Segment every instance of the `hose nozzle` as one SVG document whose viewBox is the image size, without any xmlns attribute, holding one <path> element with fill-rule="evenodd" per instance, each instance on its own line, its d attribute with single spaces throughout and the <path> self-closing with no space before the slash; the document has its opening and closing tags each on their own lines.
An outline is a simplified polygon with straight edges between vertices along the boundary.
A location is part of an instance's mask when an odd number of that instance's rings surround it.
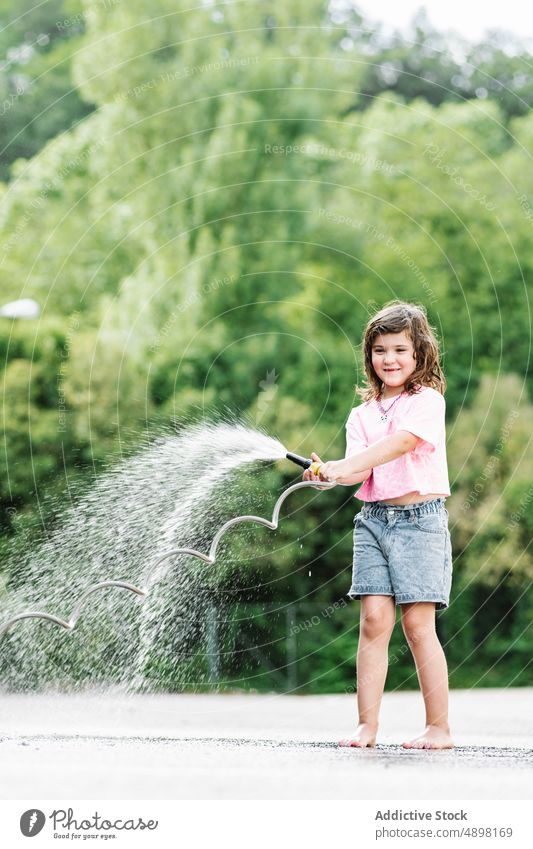
<svg viewBox="0 0 533 849">
<path fill-rule="evenodd" d="M 291 452 L 287 452 L 286 457 L 289 460 L 305 469 L 310 469 L 316 475 L 321 464 L 308 458 L 305 458 Z"/>
</svg>

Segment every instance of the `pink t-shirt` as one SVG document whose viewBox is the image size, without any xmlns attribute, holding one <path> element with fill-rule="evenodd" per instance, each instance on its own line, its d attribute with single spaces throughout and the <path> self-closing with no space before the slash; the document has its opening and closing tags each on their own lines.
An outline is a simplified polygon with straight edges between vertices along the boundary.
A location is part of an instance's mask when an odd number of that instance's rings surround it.
<svg viewBox="0 0 533 849">
<path fill-rule="evenodd" d="M 422 495 L 432 493 L 446 496 L 450 495 L 445 440 L 445 399 L 439 392 L 431 387 L 421 387 L 420 391 L 412 395 L 403 394 L 394 404 L 387 421 L 383 421 L 376 400 L 366 402 L 353 409 L 346 424 L 346 457 L 357 453 L 399 430 L 408 431 L 421 438 L 415 448 L 390 462 L 374 467 L 368 479 L 362 483 L 354 497 L 363 501 L 382 501 L 416 491 Z M 390 398 L 381 403 L 386 410 L 394 401 Z"/>
</svg>

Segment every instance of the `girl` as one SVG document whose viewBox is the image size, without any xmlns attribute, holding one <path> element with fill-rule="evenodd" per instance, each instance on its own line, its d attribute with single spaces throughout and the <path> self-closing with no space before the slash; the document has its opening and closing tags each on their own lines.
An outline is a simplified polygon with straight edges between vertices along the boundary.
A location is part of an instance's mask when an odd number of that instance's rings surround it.
<svg viewBox="0 0 533 849">
<path fill-rule="evenodd" d="M 360 633 L 357 660 L 357 694 L 359 724 L 353 737 L 339 744 L 363 748 L 375 745 L 380 705 L 388 667 L 388 644 L 395 622 L 395 604 L 400 605 L 403 630 L 414 658 L 425 705 L 426 727 L 421 735 L 402 745 L 406 748 L 440 749 L 453 747 L 448 721 L 448 688 L 446 660 L 435 630 L 435 610 L 448 607 L 452 568 L 451 545 L 445 499 L 450 494 L 445 443 L 445 379 L 440 367 L 438 345 L 423 308 L 408 303 L 391 301 L 369 320 L 363 336 L 364 366 L 369 386 L 357 390 L 364 403 L 353 409 L 346 424 L 347 444 L 345 459 L 323 463 L 317 476 L 308 470 L 303 474 L 306 480 L 327 480 L 350 486 L 364 481 L 355 497 L 365 504 L 355 517 L 353 578 L 349 596 L 361 600 Z"/>
</svg>

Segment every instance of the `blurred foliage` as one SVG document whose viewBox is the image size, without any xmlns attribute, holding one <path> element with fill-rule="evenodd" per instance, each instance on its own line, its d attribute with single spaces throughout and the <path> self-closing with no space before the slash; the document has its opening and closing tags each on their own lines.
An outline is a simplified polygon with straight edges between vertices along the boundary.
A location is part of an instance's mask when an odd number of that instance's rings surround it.
<svg viewBox="0 0 533 849">
<path fill-rule="evenodd" d="M 37 4 L 32 0 L 1 0 L 0 9 L 0 117 L 0 179 L 7 179 L 11 165 L 16 159 L 33 157 L 49 140 L 80 121 L 94 109 L 92 104 L 84 102 L 72 80 L 72 63 L 83 42 L 81 35 L 85 28 L 82 4 L 79 0 L 47 0 Z"/>
<path fill-rule="evenodd" d="M 458 36 L 445 35 L 434 29 L 423 7 L 413 18 L 407 34 L 397 33 L 386 38 L 380 26 L 373 32 L 362 35 L 358 22 L 349 11 L 337 13 L 338 21 L 348 27 L 348 42 L 344 42 L 346 50 L 356 49 L 361 43 L 368 62 L 356 108 L 364 108 L 372 103 L 372 98 L 384 91 L 395 91 L 407 101 L 422 97 L 436 107 L 446 101 L 461 102 L 474 99 L 497 101 L 505 122 L 508 118 L 528 113 L 533 103 L 533 79 L 530 72 L 531 56 L 520 37 L 509 32 L 494 32 L 478 43 L 473 44 Z"/>
<path fill-rule="evenodd" d="M 394 297 L 424 304 L 441 340 L 446 378 L 448 454 L 452 495 L 448 502 L 454 553 L 454 603 L 439 619 L 455 686 L 531 683 L 531 503 L 531 320 L 528 299 L 532 274 L 533 177 L 528 152 L 533 144 L 529 56 L 503 38 L 452 50 L 419 16 L 411 38 L 386 38 L 352 11 L 329 13 L 323 0 L 298 0 L 287 7 L 271 2 L 193 8 L 173 0 L 118 2 L 59 2 L 14 4 L 1 4 L 3 65 L 0 83 L 7 104 L 22 75 L 25 89 L 7 108 L 11 121 L 3 122 L 0 230 L 0 289 L 2 301 L 33 296 L 42 306 L 42 318 L 31 324 L 0 319 L 4 445 L 0 497 L 3 550 L 26 541 L 37 503 L 40 521 L 48 518 L 45 492 L 59 494 L 72 476 L 89 480 L 157 423 L 200 417 L 214 409 L 235 410 L 300 454 L 343 455 L 344 424 L 363 378 L 360 343 L 363 327 L 374 310 Z M 321 692 L 351 687 L 357 628 L 356 605 L 343 607 L 289 643 L 286 605 L 319 605 L 320 611 L 344 597 L 350 580 L 352 491 L 340 488 L 321 496 L 300 495 L 274 537 L 258 529 L 252 550 L 235 536 L 213 592 L 226 620 L 235 605 L 258 605 L 264 613 L 224 631 L 229 644 L 219 675 L 243 686 Z M 397 628 L 388 686 L 414 686 L 413 665 Z M 261 484 L 274 498 L 295 476 L 282 463 L 265 469 Z M 171 689 L 182 674 L 172 658 L 154 657 L 155 676 Z M 265 613 L 273 603 L 283 607 L 278 619 Z"/>
</svg>

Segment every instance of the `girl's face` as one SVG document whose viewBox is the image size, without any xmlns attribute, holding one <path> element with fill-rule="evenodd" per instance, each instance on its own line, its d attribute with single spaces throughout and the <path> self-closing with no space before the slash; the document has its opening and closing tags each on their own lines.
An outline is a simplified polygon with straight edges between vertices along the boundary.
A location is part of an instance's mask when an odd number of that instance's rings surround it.
<svg viewBox="0 0 533 849">
<path fill-rule="evenodd" d="M 372 365 L 379 379 L 388 387 L 401 390 L 408 377 L 416 369 L 416 362 L 413 343 L 404 332 L 378 335 L 372 345 Z"/>
</svg>

